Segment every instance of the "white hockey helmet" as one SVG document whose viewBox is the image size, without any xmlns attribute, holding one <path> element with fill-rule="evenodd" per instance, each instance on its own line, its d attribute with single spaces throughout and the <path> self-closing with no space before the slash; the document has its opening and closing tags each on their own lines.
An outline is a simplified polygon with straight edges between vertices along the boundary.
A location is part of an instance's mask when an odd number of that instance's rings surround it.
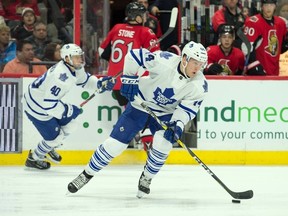
<svg viewBox="0 0 288 216">
<path fill-rule="evenodd" d="M 83 67 L 84 67 L 85 63 L 84 53 L 82 49 L 77 45 L 72 43 L 63 45 L 60 51 L 60 55 L 63 60 L 71 66 L 75 68 L 75 69 L 79 69 Z M 80 56 L 82 59 L 81 63 L 74 63 L 72 56 Z M 69 60 L 69 64 L 66 60 L 66 58 L 67 56 Z"/>
<path fill-rule="evenodd" d="M 182 51 L 182 57 L 186 56 L 187 61 L 189 61 L 191 57 L 192 58 L 200 62 L 206 63 L 208 58 L 207 52 L 205 48 L 202 44 L 192 41 L 188 43 L 184 46 L 184 47 Z"/>
</svg>

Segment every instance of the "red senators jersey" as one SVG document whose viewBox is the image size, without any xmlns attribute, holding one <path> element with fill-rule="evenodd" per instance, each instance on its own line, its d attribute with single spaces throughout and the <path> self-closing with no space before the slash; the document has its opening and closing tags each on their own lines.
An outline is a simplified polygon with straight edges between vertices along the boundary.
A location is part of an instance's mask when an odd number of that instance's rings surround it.
<svg viewBox="0 0 288 216">
<path fill-rule="evenodd" d="M 250 42 L 252 43 L 256 42 L 256 58 L 260 63 L 263 67 L 266 72 L 266 75 L 274 75 L 279 76 L 279 60 L 281 52 L 282 43 L 286 33 L 286 28 L 285 23 L 282 19 L 277 16 L 274 16 L 274 22 L 268 23 L 260 14 L 256 15 L 246 19 L 244 26 L 244 32 Z"/>
<path fill-rule="evenodd" d="M 109 59 L 108 75 L 113 76 L 119 72 L 123 70 L 124 64 L 124 60 L 125 56 L 131 49 L 144 48 L 148 48 L 152 47 L 150 51 L 154 51 L 159 50 L 159 45 L 155 45 L 157 38 L 153 31 L 147 27 L 142 26 L 138 25 L 122 24 L 116 24 L 108 34 L 107 37 L 99 47 L 99 53 L 102 58 Z M 118 77 L 114 90 L 119 90 L 121 86 L 120 76 Z"/>
<path fill-rule="evenodd" d="M 235 47 L 232 48 L 231 51 L 227 57 L 222 50 L 219 45 L 212 45 L 207 48 L 208 60 L 208 68 L 210 64 L 216 63 L 220 64 L 223 68 L 223 71 L 227 74 L 231 75 L 235 75 L 238 70 L 243 71 L 245 62 L 245 58 L 243 52 L 239 49 Z"/>
</svg>

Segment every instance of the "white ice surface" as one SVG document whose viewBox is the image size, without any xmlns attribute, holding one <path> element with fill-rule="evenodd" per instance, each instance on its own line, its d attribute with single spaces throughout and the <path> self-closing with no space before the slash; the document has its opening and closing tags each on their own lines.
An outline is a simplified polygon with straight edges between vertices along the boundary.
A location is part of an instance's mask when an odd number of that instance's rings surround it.
<svg viewBox="0 0 288 216">
<path fill-rule="evenodd" d="M 244 166 L 208 166 L 232 191 L 243 191 L 251 189 L 254 191 L 254 197 L 249 200 L 242 200 L 240 205 L 231 203 L 232 197 L 199 165 L 194 166 L 165 165 L 152 182 L 150 194 L 141 199 L 136 198 L 138 180 L 144 166 L 114 166 L 107 167 L 99 173 L 85 186 L 75 194 L 65 195 L 67 191 L 67 184 L 72 180 L 83 170 L 84 166 L 54 166 L 48 171 L 28 171 L 20 166 L 0 166 L 0 216 L 12 216 L 16 215 L 27 216 L 99 216 L 197 216 L 288 216 L 288 167 Z"/>
</svg>

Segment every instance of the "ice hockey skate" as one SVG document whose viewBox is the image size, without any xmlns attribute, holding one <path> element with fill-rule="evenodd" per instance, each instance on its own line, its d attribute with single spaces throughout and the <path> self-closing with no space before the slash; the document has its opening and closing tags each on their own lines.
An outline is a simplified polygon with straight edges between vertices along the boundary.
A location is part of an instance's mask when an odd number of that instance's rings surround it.
<svg viewBox="0 0 288 216">
<path fill-rule="evenodd" d="M 47 159 L 52 162 L 56 163 L 60 163 L 62 159 L 61 155 L 54 149 L 56 148 L 54 148 L 49 152 L 47 154 Z"/>
<path fill-rule="evenodd" d="M 80 189 L 86 184 L 88 183 L 93 176 L 91 176 L 85 173 L 85 171 L 82 172 L 82 173 L 71 182 L 68 185 L 68 191 L 71 193 L 75 193 Z"/>
<path fill-rule="evenodd" d="M 38 169 L 43 170 L 49 169 L 51 165 L 49 162 L 43 160 L 47 159 L 45 158 L 47 157 L 43 157 L 43 159 L 34 159 L 32 155 L 32 151 L 30 149 L 28 156 L 28 157 L 25 163 L 25 166 L 29 168 L 34 168 Z"/>
<path fill-rule="evenodd" d="M 147 178 L 144 174 L 144 172 L 142 172 L 142 173 L 139 180 L 138 187 L 138 191 L 137 196 L 139 199 L 143 197 L 145 194 L 149 194 L 150 193 L 150 189 L 149 187 L 151 183 L 152 178 Z"/>
</svg>

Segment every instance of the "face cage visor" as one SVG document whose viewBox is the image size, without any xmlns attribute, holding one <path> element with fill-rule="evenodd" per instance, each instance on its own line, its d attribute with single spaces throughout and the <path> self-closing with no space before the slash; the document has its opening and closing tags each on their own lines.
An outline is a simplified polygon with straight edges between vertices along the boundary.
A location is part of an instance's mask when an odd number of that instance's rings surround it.
<svg viewBox="0 0 288 216">
<path fill-rule="evenodd" d="M 76 69 L 80 69 L 85 66 L 86 62 L 85 61 L 85 57 L 84 52 L 80 55 L 70 55 L 69 57 L 70 65 Z"/>
</svg>

